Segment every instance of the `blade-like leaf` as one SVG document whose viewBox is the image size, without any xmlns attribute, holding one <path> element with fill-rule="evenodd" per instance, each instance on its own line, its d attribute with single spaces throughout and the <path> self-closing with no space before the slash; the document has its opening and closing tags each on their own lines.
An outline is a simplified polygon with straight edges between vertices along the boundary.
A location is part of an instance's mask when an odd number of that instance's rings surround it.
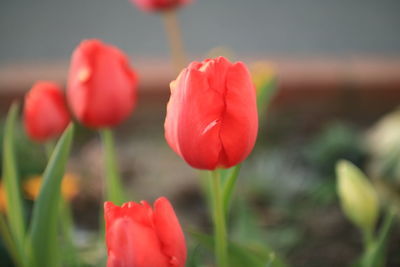
<svg viewBox="0 0 400 267">
<path fill-rule="evenodd" d="M 3 180 L 6 192 L 7 206 L 7 216 L 12 235 L 16 245 L 18 256 L 25 259 L 24 250 L 25 234 L 24 210 L 22 196 L 19 182 L 15 152 L 14 130 L 18 114 L 19 107 L 17 103 L 14 103 L 11 107 L 8 114 L 5 125 L 3 144 Z"/>
<path fill-rule="evenodd" d="M 224 211 L 226 215 L 228 214 L 230 202 L 232 195 L 237 179 L 240 169 L 240 165 L 236 165 L 236 166 L 228 170 L 221 171 L 221 175 L 223 179 L 224 184 L 223 185 L 223 199 Z"/>
<path fill-rule="evenodd" d="M 11 234 L 9 227 L 7 224 L 5 216 L 4 216 L 0 212 L 0 233 L 1 239 L 9 254 L 17 266 L 22 266 L 21 258 L 18 257 L 16 246 Z"/>
<path fill-rule="evenodd" d="M 58 142 L 53 152 L 43 175 L 43 184 L 39 195 L 35 203 L 33 212 L 32 223 L 30 231 L 30 245 L 31 259 L 33 262 L 33 266 L 39 267 L 46 266 L 57 266 L 57 256 L 58 251 L 57 246 L 57 226 L 60 202 L 60 190 L 62 178 L 64 174 L 65 168 L 69 155 L 73 137 L 73 123 L 66 130 Z"/>
</svg>

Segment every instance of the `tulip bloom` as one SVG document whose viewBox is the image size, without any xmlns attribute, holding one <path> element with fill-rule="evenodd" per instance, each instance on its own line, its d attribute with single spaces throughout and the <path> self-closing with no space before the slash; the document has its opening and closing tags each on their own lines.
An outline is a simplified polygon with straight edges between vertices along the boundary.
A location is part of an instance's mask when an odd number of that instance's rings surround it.
<svg viewBox="0 0 400 267">
<path fill-rule="evenodd" d="M 135 4 L 141 9 L 145 11 L 151 11 L 149 12 L 160 11 L 164 11 L 170 9 L 176 8 L 183 5 L 187 4 L 191 2 L 190 0 L 131 0 L 131 2 Z"/>
<path fill-rule="evenodd" d="M 171 94 L 167 109 L 167 114 L 165 122 L 165 137 L 172 149 L 190 165 L 195 168 L 213 170 L 219 167 L 229 168 L 236 165 L 245 159 L 253 149 L 258 131 L 258 122 L 255 89 L 246 66 L 241 62 L 232 63 L 222 57 L 214 59 L 208 59 L 202 62 L 193 62 L 179 74 L 178 78 L 170 84 Z"/>
<path fill-rule="evenodd" d="M 61 134 L 70 122 L 70 116 L 65 103 L 63 92 L 57 84 L 50 82 L 37 82 L 25 97 L 24 116 L 24 123 L 28 136 L 33 140 L 40 142 L 46 141 Z"/>
<path fill-rule="evenodd" d="M 135 73 L 129 65 L 128 58 L 119 50 L 116 47 L 104 44 L 98 40 L 85 40 L 75 50 L 72 57 L 68 82 L 67 97 L 69 103 L 74 114 L 80 122 L 86 126 L 94 128 L 102 128 L 115 126 L 128 117 L 131 113 L 134 107 L 136 100 L 136 95 L 137 77 Z"/>
<path fill-rule="evenodd" d="M 119 207 L 110 202 L 105 202 L 104 206 L 106 226 L 106 239 L 108 251 L 108 256 L 107 267 L 119 267 L 123 266 L 136 267 L 184 267 L 186 259 L 186 246 L 184 236 L 179 223 L 172 206 L 166 198 L 160 198 L 155 201 L 154 210 L 147 202 L 143 201 L 139 204 L 134 202 L 128 202 Z"/>
</svg>

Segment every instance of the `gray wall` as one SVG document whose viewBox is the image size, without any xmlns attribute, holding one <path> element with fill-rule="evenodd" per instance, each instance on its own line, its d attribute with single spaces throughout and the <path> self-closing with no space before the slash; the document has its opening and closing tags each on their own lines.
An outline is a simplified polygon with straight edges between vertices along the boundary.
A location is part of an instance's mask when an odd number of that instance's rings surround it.
<svg viewBox="0 0 400 267">
<path fill-rule="evenodd" d="M 198 0 L 193 4 L 182 10 L 180 14 L 185 42 L 190 54 L 201 55 L 215 46 L 226 45 L 242 56 L 263 55 L 282 55 L 297 56 L 326 54 L 336 56 L 345 56 L 351 54 L 400 55 L 400 0 Z M 55 59 L 63 59 L 68 57 L 72 50 L 81 39 L 96 37 L 119 46 L 133 55 L 142 57 L 151 56 L 156 57 L 169 55 L 165 45 L 165 36 L 161 19 L 155 15 L 144 14 L 131 5 L 128 0 L 0 0 L 0 64 L 12 61 Z"/>
</svg>

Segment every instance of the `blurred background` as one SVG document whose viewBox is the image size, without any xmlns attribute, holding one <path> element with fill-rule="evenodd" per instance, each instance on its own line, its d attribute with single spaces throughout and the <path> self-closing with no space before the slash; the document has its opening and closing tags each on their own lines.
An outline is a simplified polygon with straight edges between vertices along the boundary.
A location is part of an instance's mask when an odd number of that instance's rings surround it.
<svg viewBox="0 0 400 267">
<path fill-rule="evenodd" d="M 353 262 L 363 249 L 359 231 L 342 215 L 336 193 L 334 166 L 338 159 L 345 158 L 358 165 L 372 178 L 384 200 L 399 204 L 400 116 L 397 108 L 400 102 L 400 0 L 350 0 L 344 1 L 314 0 L 282 1 L 264 0 L 198 0 L 178 12 L 184 44 L 189 60 L 201 60 L 205 57 L 221 55 L 248 63 L 254 76 L 263 75 L 271 93 L 271 101 L 261 122 L 258 145 L 248 161 L 244 163 L 235 196 L 235 206 L 229 222 L 233 240 L 253 240 L 269 246 L 293 266 L 345 266 Z M 167 39 L 160 15 L 140 12 L 127 0 L 116 1 L 98 0 L 65 1 L 43 0 L 30 1 L 0 0 L 0 111 L 3 117 L 12 101 L 23 96 L 36 80 L 55 80 L 65 85 L 70 55 L 82 39 L 97 38 L 117 46 L 129 54 L 133 67 L 138 71 L 140 78 L 138 106 L 130 120 L 122 124 L 116 131 L 121 168 L 126 184 L 135 200 L 153 200 L 162 194 L 171 199 L 185 228 L 212 231 L 202 190 L 204 180 L 171 151 L 163 138 L 163 124 L 169 93 L 169 83 L 177 74 L 170 59 Z M 101 200 L 103 164 L 99 139 L 95 132 L 80 128 L 69 170 L 78 178 L 78 192 L 72 203 L 77 228 L 76 237 L 88 265 L 96 261 L 104 251 L 92 247 L 93 236 L 97 229 Z M 45 165 L 45 156 L 40 146 L 29 143 L 22 128 L 17 135 L 22 179 L 41 174 Z M 391 235 L 388 266 L 400 266 L 400 229 L 396 226 Z M 0 259 L 0 267 L 5 260 L 4 252 Z"/>
</svg>

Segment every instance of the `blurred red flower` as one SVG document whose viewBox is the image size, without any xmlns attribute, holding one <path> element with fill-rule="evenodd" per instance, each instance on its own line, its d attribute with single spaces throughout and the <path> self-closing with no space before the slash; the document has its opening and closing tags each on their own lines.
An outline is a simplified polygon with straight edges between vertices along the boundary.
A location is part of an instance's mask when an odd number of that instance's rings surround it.
<svg viewBox="0 0 400 267">
<path fill-rule="evenodd" d="M 168 143 L 175 152 L 179 155 L 190 165 L 195 168 L 213 170 L 219 167 L 229 168 L 243 161 L 253 149 L 258 131 L 258 121 L 256 101 L 256 92 L 249 73 L 245 65 L 241 62 L 232 63 L 222 57 L 214 59 L 208 59 L 202 62 L 193 62 L 179 74 L 178 78 L 170 84 L 171 94 L 167 109 L 167 114 L 165 122 L 165 136 Z"/>
<path fill-rule="evenodd" d="M 68 82 L 67 95 L 67 99 L 74 114 L 81 123 L 88 127 L 97 128 L 111 127 L 118 124 L 130 115 L 135 105 L 136 99 L 137 76 L 133 70 L 129 65 L 128 58 L 120 50 L 113 46 L 107 45 L 98 40 L 85 40 L 75 50 L 72 57 Z"/>
<path fill-rule="evenodd" d="M 24 123 L 27 134 L 33 140 L 40 142 L 44 142 L 61 134 L 70 122 L 70 117 L 65 101 L 63 93 L 58 84 L 51 82 L 42 81 L 35 84 L 25 97 L 24 116 Z"/>
<path fill-rule="evenodd" d="M 148 267 L 152 266 L 163 267 L 184 267 L 186 259 L 186 248 L 185 239 L 181 228 L 172 206 L 168 200 L 162 197 L 156 200 L 154 206 L 154 211 L 147 202 L 143 201 L 139 204 L 134 202 L 128 202 L 119 207 L 110 202 L 105 202 L 104 206 L 106 226 L 106 240 L 108 251 L 108 256 L 107 267 L 114 267 L 126 266 L 135 267 Z"/>
<path fill-rule="evenodd" d="M 187 4 L 191 2 L 191 0 L 131 0 L 131 2 L 135 4 L 141 9 L 145 11 L 164 11 L 170 9 L 176 8 L 183 5 Z"/>
</svg>

